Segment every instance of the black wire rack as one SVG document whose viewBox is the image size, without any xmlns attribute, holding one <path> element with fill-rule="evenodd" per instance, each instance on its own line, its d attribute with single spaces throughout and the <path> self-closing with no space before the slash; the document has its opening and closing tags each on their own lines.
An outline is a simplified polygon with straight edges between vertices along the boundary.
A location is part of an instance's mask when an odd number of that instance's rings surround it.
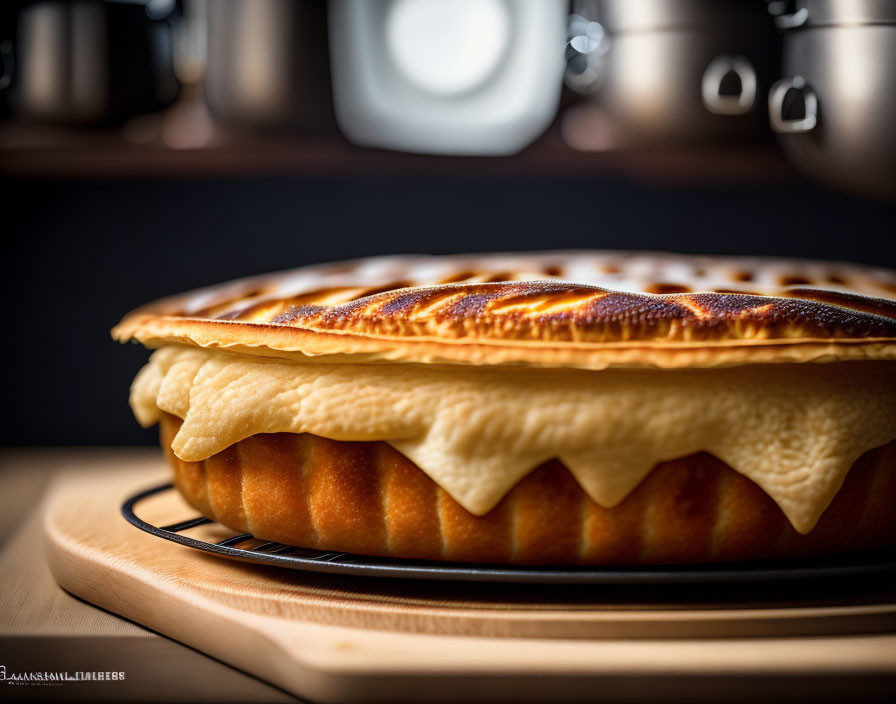
<svg viewBox="0 0 896 704">
<path fill-rule="evenodd" d="M 168 483 L 142 491 L 126 500 L 121 508 L 124 518 L 134 526 L 152 535 L 211 554 L 253 563 L 331 574 L 426 580 L 544 584 L 601 584 L 605 585 L 739 583 L 896 576 L 896 552 L 890 550 L 823 558 L 693 566 L 605 567 L 500 566 L 474 563 L 439 562 L 368 556 L 303 548 L 266 540 L 249 548 L 237 547 L 258 540 L 249 533 L 236 534 L 218 542 L 209 542 L 185 535 L 184 531 L 216 522 L 200 516 L 161 526 L 154 525 L 137 516 L 137 507 L 146 499 L 174 490 L 173 484 Z"/>
</svg>

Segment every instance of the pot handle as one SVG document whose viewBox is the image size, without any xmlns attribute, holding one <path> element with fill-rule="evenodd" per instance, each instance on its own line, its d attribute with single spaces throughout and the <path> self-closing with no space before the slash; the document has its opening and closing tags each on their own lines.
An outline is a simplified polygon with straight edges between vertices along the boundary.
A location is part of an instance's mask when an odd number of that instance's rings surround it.
<svg viewBox="0 0 896 704">
<path fill-rule="evenodd" d="M 757 78 L 756 73 L 750 61 L 744 56 L 732 56 L 725 54 L 720 54 L 709 64 L 704 72 L 701 84 L 701 91 L 703 103 L 707 110 L 715 114 L 726 115 L 738 115 L 748 113 L 755 107 L 757 88 Z M 738 94 L 726 95 L 721 93 L 721 85 L 723 80 L 730 72 L 738 76 L 742 87 Z"/>
<path fill-rule="evenodd" d="M 818 100 L 816 95 L 806 84 L 805 80 L 800 76 L 778 80 L 772 87 L 769 94 L 769 113 L 771 126 L 774 131 L 781 133 L 807 133 L 817 126 Z M 783 111 L 785 96 L 792 89 L 800 91 L 803 98 L 804 108 L 804 117 L 797 119 L 785 119 Z"/>
<path fill-rule="evenodd" d="M 809 12 L 806 7 L 802 7 L 795 12 L 788 14 L 782 14 L 775 17 L 775 25 L 780 29 L 795 29 L 807 23 L 809 19 Z"/>
</svg>

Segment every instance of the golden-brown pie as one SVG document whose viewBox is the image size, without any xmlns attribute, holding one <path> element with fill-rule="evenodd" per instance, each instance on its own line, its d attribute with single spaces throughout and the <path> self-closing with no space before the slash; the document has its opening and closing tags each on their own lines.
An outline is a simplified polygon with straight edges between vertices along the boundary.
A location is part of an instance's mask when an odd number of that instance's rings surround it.
<svg viewBox="0 0 896 704">
<path fill-rule="evenodd" d="M 130 313 L 112 333 L 158 349 L 132 386 L 131 404 L 141 424 L 159 422 L 178 490 L 203 514 L 258 537 L 306 547 L 402 557 L 509 563 L 625 564 L 684 563 L 792 556 L 896 546 L 896 271 L 861 266 L 794 260 L 588 252 L 388 257 L 311 267 L 239 281 L 159 301 Z"/>
</svg>

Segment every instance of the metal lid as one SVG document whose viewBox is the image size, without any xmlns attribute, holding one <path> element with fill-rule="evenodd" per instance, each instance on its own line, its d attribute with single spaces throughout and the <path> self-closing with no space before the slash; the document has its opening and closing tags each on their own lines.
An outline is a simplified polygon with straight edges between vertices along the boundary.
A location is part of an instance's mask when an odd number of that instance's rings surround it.
<svg viewBox="0 0 896 704">
<path fill-rule="evenodd" d="M 764 5 L 760 0 L 664 0 L 575 0 L 572 11 L 590 20 L 597 20 L 611 33 L 648 31 L 666 29 L 678 29 L 727 26 L 741 26 L 745 24 L 762 23 L 770 26 L 771 22 Z"/>
<path fill-rule="evenodd" d="M 799 27 L 880 24 L 896 24 L 896 3 L 892 0 L 790 0 L 774 0 L 769 3 L 769 11 L 776 15 L 776 25 L 783 29 L 794 29 Z"/>
</svg>

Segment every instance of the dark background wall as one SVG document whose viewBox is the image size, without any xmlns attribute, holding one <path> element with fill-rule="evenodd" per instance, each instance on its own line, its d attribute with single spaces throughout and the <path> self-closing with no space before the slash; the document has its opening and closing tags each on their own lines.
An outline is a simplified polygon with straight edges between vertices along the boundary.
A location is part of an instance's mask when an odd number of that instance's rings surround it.
<svg viewBox="0 0 896 704">
<path fill-rule="evenodd" d="M 896 267 L 896 207 L 854 198 L 797 180 L 760 186 L 659 186 L 596 175 L 583 177 L 483 176 L 472 174 L 448 176 L 306 177 L 128 180 L 19 180 L 0 182 L 3 192 L 3 343 L 0 348 L 5 390 L 0 440 L 3 445 L 151 443 L 156 433 L 139 429 L 127 406 L 128 385 L 148 354 L 143 348 L 113 344 L 107 332 L 126 311 L 155 297 L 240 276 L 321 261 L 397 252 L 438 253 L 582 247 L 671 250 L 696 253 L 767 254 L 846 260 Z"/>
</svg>

